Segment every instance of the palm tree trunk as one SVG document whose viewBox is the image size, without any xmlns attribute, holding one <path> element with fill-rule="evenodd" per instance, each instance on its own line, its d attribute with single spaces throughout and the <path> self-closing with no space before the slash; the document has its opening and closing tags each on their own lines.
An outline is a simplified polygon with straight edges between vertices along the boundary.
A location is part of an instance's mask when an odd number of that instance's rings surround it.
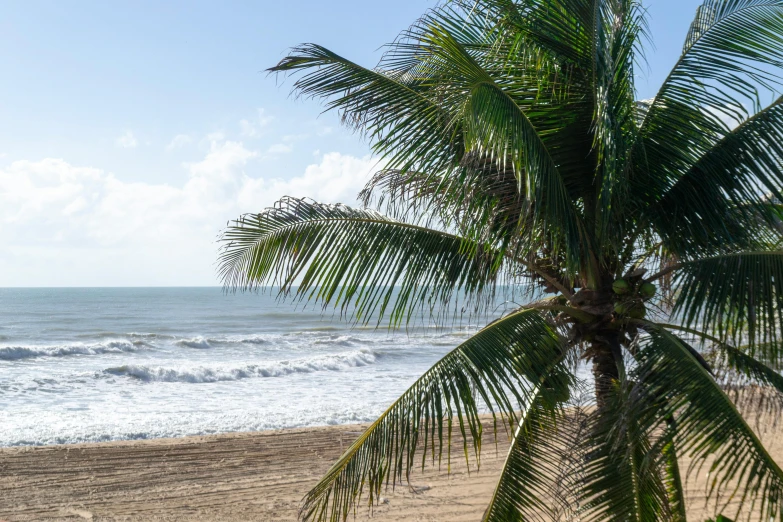
<svg viewBox="0 0 783 522">
<path fill-rule="evenodd" d="M 593 363 L 592 370 L 595 382 L 595 389 L 597 405 L 599 409 L 603 409 L 607 403 L 608 397 L 612 389 L 614 381 L 619 379 L 619 365 L 623 363 L 616 358 L 621 356 L 616 338 L 598 341 L 592 343 L 590 351 Z M 612 347 L 617 344 L 616 348 Z"/>
</svg>

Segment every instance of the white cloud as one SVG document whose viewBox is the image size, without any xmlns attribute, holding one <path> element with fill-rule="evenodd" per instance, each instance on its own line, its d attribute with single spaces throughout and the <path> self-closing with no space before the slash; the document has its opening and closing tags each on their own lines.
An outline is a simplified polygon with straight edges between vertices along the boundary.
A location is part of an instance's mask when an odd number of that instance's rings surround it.
<svg viewBox="0 0 783 522">
<path fill-rule="evenodd" d="M 252 120 L 242 119 L 240 122 L 240 132 L 243 137 L 247 137 L 254 138 L 262 135 L 262 129 L 268 125 L 274 118 L 270 116 L 267 116 L 264 108 L 259 108 L 257 111 L 257 117 Z"/>
<path fill-rule="evenodd" d="M 223 131 L 213 131 L 215 132 L 208 133 L 202 141 L 202 143 L 205 142 L 209 143 L 212 142 L 221 141 L 225 139 L 225 135 Z"/>
<path fill-rule="evenodd" d="M 240 207 L 250 209 L 255 205 L 269 206 L 282 196 L 308 197 L 320 202 L 331 203 L 341 202 L 355 205 L 357 194 L 364 186 L 372 173 L 379 169 L 379 161 L 370 157 L 359 158 L 334 152 L 323 155 L 320 163 L 309 165 L 302 176 L 286 179 L 246 178 L 238 197 Z"/>
<path fill-rule="evenodd" d="M 135 148 L 138 144 L 137 140 L 133 134 L 129 129 L 121 136 L 117 138 L 115 143 L 119 146 L 123 148 Z"/>
<path fill-rule="evenodd" d="M 293 146 L 289 144 L 282 143 L 278 143 L 269 147 L 267 151 L 268 154 L 286 154 L 292 152 Z"/>
<path fill-rule="evenodd" d="M 290 143 L 303 140 L 308 138 L 309 136 L 308 134 L 304 133 L 300 134 L 284 135 L 282 139 L 285 143 Z"/>
<path fill-rule="evenodd" d="M 177 134 L 166 147 L 166 150 L 169 151 L 185 146 L 193 141 L 191 136 L 187 134 Z"/>
<path fill-rule="evenodd" d="M 260 135 L 260 133 L 256 127 L 252 123 L 244 119 L 240 121 L 240 132 L 242 136 L 249 137 L 256 137 Z"/>
<path fill-rule="evenodd" d="M 376 160 L 333 153 L 324 154 L 319 163 L 308 166 L 302 175 L 289 179 L 254 178 L 246 171 L 256 154 L 237 141 L 213 141 L 203 160 L 183 165 L 190 176 L 179 186 L 160 183 L 127 182 L 104 170 L 73 165 L 61 159 L 46 159 L 39 161 L 16 161 L 0 170 L 0 240 L 5 247 L 0 254 L 0 286 L 49 285 L 176 285 L 215 284 L 216 236 L 227 220 L 267 207 L 284 195 L 307 196 L 320 201 L 352 203 L 376 165 Z"/>
</svg>

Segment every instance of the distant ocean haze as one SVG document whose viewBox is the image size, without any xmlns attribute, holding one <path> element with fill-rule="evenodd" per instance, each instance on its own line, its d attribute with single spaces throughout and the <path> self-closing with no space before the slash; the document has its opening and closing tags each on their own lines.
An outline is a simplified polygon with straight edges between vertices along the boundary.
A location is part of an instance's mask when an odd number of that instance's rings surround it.
<svg viewBox="0 0 783 522">
<path fill-rule="evenodd" d="M 0 446 L 52 444 L 180 436 L 373 421 L 429 367 L 488 321 L 492 316 L 450 322 L 448 328 L 419 320 L 418 327 L 391 331 L 384 327 L 353 327 L 330 309 L 278 300 L 268 293 L 224 293 L 221 288 L 102 288 L 12 289 L 0 289 Z M 505 307 L 501 304 L 490 314 L 499 314 Z"/>
</svg>

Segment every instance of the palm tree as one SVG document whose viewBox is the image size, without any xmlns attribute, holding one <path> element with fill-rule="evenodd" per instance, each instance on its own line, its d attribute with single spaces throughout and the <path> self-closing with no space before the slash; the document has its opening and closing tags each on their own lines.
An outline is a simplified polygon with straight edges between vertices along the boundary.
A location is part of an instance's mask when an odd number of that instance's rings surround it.
<svg viewBox="0 0 783 522">
<path fill-rule="evenodd" d="M 527 288 L 531 302 L 494 321 L 442 358 L 361 435 L 305 498 L 301 515 L 306 520 L 345 520 L 360 502 L 377 503 L 382 486 L 407 479 L 412 469 L 450 453 L 451 431 L 460 432 L 465 458 L 481 456 L 482 412 L 491 412 L 496 431 L 513 425 L 511 448 L 484 521 L 543 520 L 569 516 L 585 520 L 685 520 L 682 459 L 687 457 L 695 470 L 709 470 L 709 494 L 715 499 L 731 499 L 759 519 L 783 518 L 783 473 L 739 412 L 750 406 L 782 411 L 783 253 L 780 249 L 783 176 L 783 98 L 776 98 L 783 61 L 783 0 L 707 0 L 698 10 L 678 60 L 654 98 L 638 101 L 633 83 L 646 40 L 645 11 L 636 0 L 453 0 L 429 11 L 388 47 L 377 69 L 364 68 L 316 44 L 299 45 L 270 72 L 298 75 L 294 88 L 299 96 L 320 98 L 369 141 L 384 165 L 361 193 L 362 209 L 288 197 L 257 214 L 243 215 L 223 232 L 219 269 L 225 285 L 234 290 L 271 285 L 284 294 L 337 307 L 353 321 L 404 325 L 427 313 L 439 319 L 481 312 L 508 292 Z M 578 361 L 592 365 L 594 399 L 576 433 L 571 422 Z M 565 481 L 561 470 L 566 454 L 579 456 Z"/>
</svg>

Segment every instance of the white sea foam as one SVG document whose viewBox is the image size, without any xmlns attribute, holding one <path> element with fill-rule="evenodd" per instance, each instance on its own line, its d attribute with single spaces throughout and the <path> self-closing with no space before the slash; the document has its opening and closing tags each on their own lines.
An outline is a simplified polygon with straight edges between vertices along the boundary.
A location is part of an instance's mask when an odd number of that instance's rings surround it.
<svg viewBox="0 0 783 522">
<path fill-rule="evenodd" d="M 70 412 L 67 419 L 60 422 L 40 422 L 27 418 L 18 420 L 13 431 L 0 432 L 0 446 L 13 446 L 99 442 L 118 440 L 137 440 L 194 435 L 206 435 L 230 432 L 262 431 L 275 429 L 371 422 L 385 409 L 386 403 L 374 402 L 369 408 L 366 404 L 357 407 L 348 402 L 336 404 L 323 403 L 308 409 L 299 410 L 291 408 L 276 410 L 273 415 L 259 415 L 253 411 L 230 410 L 218 415 L 188 412 L 173 416 L 158 413 L 147 416 L 117 412 L 113 416 L 97 417 L 91 412 Z"/>
<path fill-rule="evenodd" d="M 247 378 L 266 377 L 278 377 L 296 373 L 308 373 L 320 371 L 340 371 L 355 367 L 365 366 L 374 363 L 377 355 L 369 351 L 356 351 L 347 353 L 333 354 L 301 359 L 267 362 L 260 364 L 249 364 L 236 367 L 205 366 L 183 367 L 176 368 L 170 367 L 135 365 L 125 365 L 106 369 L 103 373 L 119 376 L 128 376 L 147 382 L 168 382 L 207 383 L 225 381 L 234 381 Z"/>
<path fill-rule="evenodd" d="M 203 337 L 199 336 L 194 338 L 188 339 L 182 339 L 175 342 L 176 345 L 183 347 L 199 349 L 207 349 L 212 348 L 212 346 L 209 341 L 209 340 Z"/>
<path fill-rule="evenodd" d="M 176 346 L 199 349 L 207 349 L 212 348 L 216 345 L 229 345 L 244 344 L 257 345 L 270 343 L 268 338 L 261 336 L 249 336 L 227 337 L 213 337 L 195 336 L 197 337 L 180 339 L 174 342 Z"/>
<path fill-rule="evenodd" d="M 469 332 L 448 328 L 376 329 L 373 325 L 356 327 L 323 316 L 321 309 L 291 312 L 275 299 L 251 294 L 224 295 L 219 288 L 169 289 L 0 289 L 0 368 L 5 372 L 0 380 L 0 446 L 162 437 L 372 421 L 439 358 L 461 342 Z"/>
<path fill-rule="evenodd" d="M 314 344 L 319 345 L 353 346 L 357 341 L 362 342 L 354 336 L 348 335 L 341 335 L 339 336 L 335 336 L 314 341 Z"/>
<path fill-rule="evenodd" d="M 78 343 L 66 345 L 37 346 L 33 345 L 8 346 L 0 347 L 0 360 L 5 360 L 10 361 L 24 359 L 43 357 L 59 357 L 75 355 L 97 355 L 111 353 L 133 352 L 148 347 L 144 342 L 133 342 L 126 340 L 113 340 L 100 343 L 87 344 Z"/>
<path fill-rule="evenodd" d="M 249 344 L 266 344 L 270 341 L 264 337 L 260 336 L 249 336 L 251 337 L 230 338 L 224 341 L 228 343 Z"/>
</svg>

